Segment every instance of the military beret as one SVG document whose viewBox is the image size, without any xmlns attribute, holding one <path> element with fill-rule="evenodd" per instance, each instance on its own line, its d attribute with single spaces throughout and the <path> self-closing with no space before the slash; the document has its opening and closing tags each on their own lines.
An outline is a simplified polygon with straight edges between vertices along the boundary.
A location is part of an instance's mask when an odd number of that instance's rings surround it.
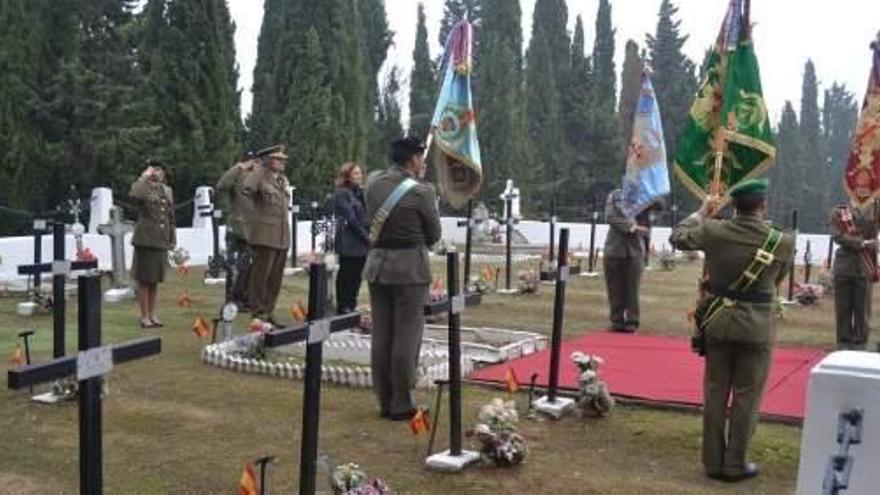
<svg viewBox="0 0 880 495">
<path fill-rule="evenodd" d="M 747 195 L 766 195 L 769 185 L 769 180 L 765 178 L 761 178 L 757 179 L 748 179 L 740 182 L 729 189 L 728 192 L 729 196 L 736 197 Z"/>
<path fill-rule="evenodd" d="M 261 158 L 265 157 L 272 158 L 276 158 L 284 160 L 288 160 L 288 155 L 285 154 L 284 145 L 275 145 L 260 150 L 256 152 L 256 157 Z"/>
<path fill-rule="evenodd" d="M 392 160 L 396 163 L 404 162 L 414 155 L 423 153 L 426 148 L 425 144 L 420 138 L 413 136 L 408 136 L 403 138 L 395 140 L 391 146 L 391 154 Z"/>
</svg>

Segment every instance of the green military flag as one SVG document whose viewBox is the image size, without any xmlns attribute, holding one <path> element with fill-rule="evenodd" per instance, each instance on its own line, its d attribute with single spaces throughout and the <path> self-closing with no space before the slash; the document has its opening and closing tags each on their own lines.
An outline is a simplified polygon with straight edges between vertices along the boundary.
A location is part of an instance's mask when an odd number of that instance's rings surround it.
<svg viewBox="0 0 880 495">
<path fill-rule="evenodd" d="M 748 0 L 743 11 L 743 0 L 732 0 L 717 40 L 705 63 L 705 76 L 698 91 L 683 130 L 680 135 L 674 158 L 675 174 L 691 192 L 701 199 L 712 193 L 723 194 L 731 187 L 744 180 L 759 176 L 773 164 L 776 154 L 766 104 L 763 97 L 758 63 L 750 33 L 748 9 Z"/>
</svg>

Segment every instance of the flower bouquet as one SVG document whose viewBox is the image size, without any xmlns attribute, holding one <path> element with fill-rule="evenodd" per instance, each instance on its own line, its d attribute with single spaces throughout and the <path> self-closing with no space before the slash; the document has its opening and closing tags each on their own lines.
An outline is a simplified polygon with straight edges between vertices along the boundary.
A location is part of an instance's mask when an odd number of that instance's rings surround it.
<svg viewBox="0 0 880 495">
<path fill-rule="evenodd" d="M 599 379 L 598 368 L 604 361 L 598 356 L 584 354 L 583 352 L 577 351 L 570 356 L 579 371 L 578 379 L 579 389 L 577 403 L 582 413 L 588 413 L 594 415 L 603 416 L 609 413 L 614 406 L 615 402 L 609 391 L 605 382 Z"/>
<path fill-rule="evenodd" d="M 824 295 L 824 289 L 822 285 L 816 284 L 801 284 L 795 283 L 794 288 L 794 298 L 799 304 L 807 306 L 817 304 L 819 300 Z"/>
<path fill-rule="evenodd" d="M 521 294 L 538 294 L 540 287 L 540 274 L 538 270 L 532 269 L 525 270 L 518 271 L 517 291 Z"/>
<path fill-rule="evenodd" d="M 366 473 L 357 464 L 351 463 L 337 465 L 332 471 L 330 475 L 330 483 L 334 493 L 338 495 L 381 495 L 390 492 L 385 482 L 379 478 L 369 479 Z"/>
<path fill-rule="evenodd" d="M 501 467 L 509 467 L 522 463 L 527 453 L 527 447 L 525 439 L 516 432 L 516 424 L 519 420 L 514 401 L 505 402 L 498 398 L 494 398 L 491 402 L 480 409 L 478 416 L 478 422 L 475 428 L 468 432 L 468 436 L 474 436 L 481 444 L 480 454 L 483 460 Z"/>
</svg>

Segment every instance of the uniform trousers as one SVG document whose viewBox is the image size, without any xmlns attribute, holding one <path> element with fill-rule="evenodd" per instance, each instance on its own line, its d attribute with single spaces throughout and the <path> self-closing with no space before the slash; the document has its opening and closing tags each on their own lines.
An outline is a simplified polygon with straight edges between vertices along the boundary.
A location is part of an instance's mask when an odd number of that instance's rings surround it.
<svg viewBox="0 0 880 495">
<path fill-rule="evenodd" d="M 286 263 L 287 249 L 278 249 L 262 246 L 251 246 L 253 257 L 253 262 L 250 268 L 248 287 L 249 302 L 255 318 L 268 318 L 272 317 L 282 282 L 284 269 Z"/>
<path fill-rule="evenodd" d="M 603 261 L 603 267 L 610 312 L 611 329 L 638 328 L 640 319 L 639 296 L 640 284 L 643 268 L 643 259 L 639 257 L 616 257 L 604 256 Z"/>
<path fill-rule="evenodd" d="M 834 289 L 836 321 L 836 337 L 838 349 L 859 350 L 864 350 L 866 346 L 869 332 L 871 283 L 867 278 L 857 277 L 835 276 L 834 281 Z"/>
<path fill-rule="evenodd" d="M 249 247 L 246 240 L 242 237 L 233 234 L 229 239 L 229 249 L 231 249 L 233 254 L 232 262 L 235 266 L 233 267 L 235 276 L 233 280 L 232 293 L 233 300 L 240 305 L 248 305 L 248 295 L 249 273 L 252 260 Z"/>
<path fill-rule="evenodd" d="M 726 342 L 714 342 L 710 339 L 707 343 L 707 350 L 705 358 L 702 461 L 708 474 L 740 475 L 746 464 L 747 447 L 757 425 L 759 409 L 770 363 L 771 349 L 765 344 L 745 344 Z"/>
<path fill-rule="evenodd" d="M 371 350 L 371 364 L 374 390 L 379 402 L 381 414 L 403 414 L 416 409 L 411 392 L 416 383 L 416 374 L 424 326 L 424 307 L 428 300 L 429 294 L 429 284 L 414 284 L 394 285 L 371 283 L 369 285 L 373 324 Z"/>
</svg>

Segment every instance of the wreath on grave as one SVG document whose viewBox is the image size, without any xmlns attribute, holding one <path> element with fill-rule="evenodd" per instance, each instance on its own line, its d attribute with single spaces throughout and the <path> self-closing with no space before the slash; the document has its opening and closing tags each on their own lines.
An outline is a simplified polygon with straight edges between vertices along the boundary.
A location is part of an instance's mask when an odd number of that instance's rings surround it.
<svg viewBox="0 0 880 495">
<path fill-rule="evenodd" d="M 817 304 L 824 294 L 824 289 L 822 285 L 816 284 L 803 284 L 795 283 L 794 290 L 794 298 L 799 304 L 808 306 Z"/>
<path fill-rule="evenodd" d="M 518 421 L 518 415 L 514 401 L 504 401 L 500 398 L 496 398 L 480 409 L 478 416 L 478 422 L 473 430 L 468 431 L 466 435 L 475 437 L 481 443 L 480 454 L 484 462 L 489 462 L 500 467 L 511 467 L 522 463 L 528 451 L 525 438 L 516 431 L 516 425 Z"/>
<path fill-rule="evenodd" d="M 382 479 L 378 478 L 369 479 L 367 473 L 360 468 L 357 464 L 350 463 L 335 466 L 330 473 L 330 485 L 335 495 L 379 495 L 390 493 L 388 486 Z"/>
</svg>

